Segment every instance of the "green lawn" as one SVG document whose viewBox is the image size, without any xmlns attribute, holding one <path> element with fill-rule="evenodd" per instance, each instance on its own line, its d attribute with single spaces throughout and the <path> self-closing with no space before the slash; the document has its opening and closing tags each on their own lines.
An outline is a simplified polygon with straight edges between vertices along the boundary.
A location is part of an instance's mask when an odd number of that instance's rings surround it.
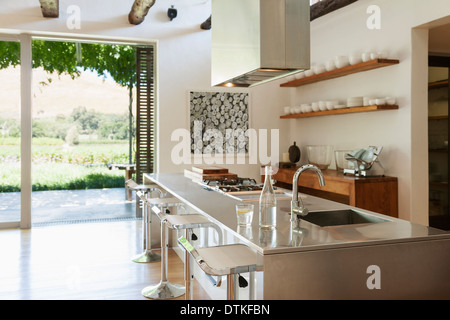
<svg viewBox="0 0 450 320">
<path fill-rule="evenodd" d="M 33 156 L 33 163 L 44 163 L 53 162 L 79 164 L 96 164 L 119 163 L 128 163 L 128 152 L 129 154 L 128 144 L 124 143 L 118 144 L 114 143 L 110 144 L 81 144 L 74 146 L 68 146 L 63 144 L 51 145 L 36 144 L 33 138 L 32 152 Z M 2 145 L 0 140 L 0 163 L 17 161 L 20 156 L 20 144 L 4 144 Z"/>
<path fill-rule="evenodd" d="M 124 171 L 114 170 L 109 170 L 105 164 L 110 163 L 128 163 L 128 144 L 88 144 L 69 147 L 62 145 L 33 145 L 32 151 L 33 155 L 32 178 L 34 191 L 51 190 L 62 190 L 124 187 Z M 20 146 L 16 145 L 0 145 L 0 192 L 15 192 L 20 191 Z"/>
</svg>

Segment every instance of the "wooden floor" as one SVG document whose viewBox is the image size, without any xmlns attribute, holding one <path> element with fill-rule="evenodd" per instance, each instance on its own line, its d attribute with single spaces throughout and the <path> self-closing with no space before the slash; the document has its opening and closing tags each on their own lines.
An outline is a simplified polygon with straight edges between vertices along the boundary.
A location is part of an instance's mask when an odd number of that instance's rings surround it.
<svg viewBox="0 0 450 320">
<path fill-rule="evenodd" d="M 121 221 L 118 222 L 71 224 L 42 227 L 36 227 L 30 230 L 0 230 L 0 300 L 62 300 L 150 300 L 141 295 L 141 290 L 149 285 L 159 283 L 161 271 L 160 262 L 145 264 L 132 262 L 132 257 L 142 252 L 141 221 Z M 168 278 L 171 283 L 184 284 L 183 263 L 173 251 L 169 249 L 169 263 Z M 206 300 L 210 298 L 196 281 L 194 287 L 194 299 Z M 184 300 L 184 295 L 177 299 Z"/>
</svg>

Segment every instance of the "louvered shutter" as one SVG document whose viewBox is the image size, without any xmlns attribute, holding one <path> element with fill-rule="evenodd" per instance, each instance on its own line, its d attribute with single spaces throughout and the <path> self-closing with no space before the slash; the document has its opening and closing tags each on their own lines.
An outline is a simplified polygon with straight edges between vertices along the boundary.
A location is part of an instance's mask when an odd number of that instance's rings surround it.
<svg viewBox="0 0 450 320">
<path fill-rule="evenodd" d="M 138 184 L 141 184 L 143 180 L 143 174 L 154 172 L 155 162 L 155 84 L 154 51 L 153 47 L 137 47 L 137 97 L 136 146 L 136 179 Z"/>
</svg>

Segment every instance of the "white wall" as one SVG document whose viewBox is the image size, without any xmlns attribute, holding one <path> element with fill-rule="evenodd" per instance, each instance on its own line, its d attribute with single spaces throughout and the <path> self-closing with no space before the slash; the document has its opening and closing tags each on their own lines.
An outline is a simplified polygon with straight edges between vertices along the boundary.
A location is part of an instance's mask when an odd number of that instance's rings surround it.
<svg viewBox="0 0 450 320">
<path fill-rule="evenodd" d="M 416 27 L 437 19 L 450 15 L 450 5 L 448 0 L 395 0 L 361 0 L 347 7 L 313 21 L 311 28 L 311 54 L 313 63 L 325 62 L 336 55 L 368 50 L 388 50 L 390 57 L 400 59 L 400 65 L 293 89 L 279 87 L 281 80 L 250 89 L 251 103 L 251 126 L 256 129 L 280 129 L 280 157 L 295 140 L 303 149 L 302 161 L 306 160 L 305 145 L 310 144 L 330 144 L 338 148 L 354 148 L 372 145 L 383 145 L 384 149 L 380 159 L 388 174 L 399 177 L 400 217 L 427 225 L 428 183 L 426 132 L 427 124 L 422 102 L 426 100 L 426 50 L 421 48 L 427 44 L 427 31 L 411 31 Z M 171 133 L 177 128 L 187 128 L 188 106 L 188 90 L 210 90 L 210 32 L 201 30 L 199 26 L 210 14 L 210 1 L 200 0 L 173 0 L 170 4 L 164 1 L 157 1 L 142 24 L 137 26 L 130 25 L 126 19 L 133 1 L 89 0 L 75 1 L 81 10 L 81 30 L 69 30 L 66 25 L 68 7 L 73 2 L 61 0 L 61 15 L 59 19 L 43 19 L 37 0 L 3 0 L 0 9 L 0 32 L 45 32 L 131 39 L 158 43 L 159 111 L 159 154 L 158 158 L 159 172 L 181 171 L 190 165 L 176 166 L 170 159 L 171 150 L 178 143 L 170 140 Z M 338 98 L 343 100 L 349 96 L 361 95 L 394 96 L 398 98 L 400 109 L 396 111 L 294 120 L 279 120 L 284 106 L 306 102 Z M 367 30 L 366 23 L 368 16 L 366 10 L 369 5 L 378 5 L 381 9 L 381 30 Z M 229 165 L 230 170 L 240 175 L 259 178 L 259 164 L 251 165 Z M 178 10 L 178 17 L 170 23 L 165 13 L 172 3 Z"/>
<path fill-rule="evenodd" d="M 211 66 L 210 39 L 211 33 L 200 29 L 200 24 L 209 17 L 211 10 L 210 0 L 175 0 L 171 2 L 157 1 L 142 24 L 135 26 L 128 23 L 127 16 L 134 1 L 116 1 L 106 0 L 90 1 L 84 0 L 74 2 L 81 10 L 81 28 L 77 30 L 69 30 L 66 23 L 71 14 L 66 11 L 73 2 L 60 0 L 60 19 L 43 19 L 38 0 L 28 0 L 22 1 L 4 0 L 0 9 L 0 33 L 45 32 L 66 35 L 86 35 L 96 38 L 115 38 L 154 42 L 158 42 L 158 78 L 159 128 L 158 137 L 159 151 L 157 165 L 160 172 L 181 172 L 192 165 L 175 165 L 170 158 L 172 148 L 179 142 L 170 140 L 173 131 L 179 128 L 188 128 L 188 90 L 211 90 Z M 251 91 L 250 121 L 254 128 L 279 128 L 282 124 L 279 119 L 278 107 L 289 103 L 289 95 L 285 92 L 278 90 L 278 82 Z M 230 165 L 223 165 L 241 176 L 259 178 L 259 165 Z M 178 17 L 170 22 L 166 14 L 168 7 L 173 4 L 178 10 Z M 244 90 L 229 90 L 239 92 Z"/>
<path fill-rule="evenodd" d="M 401 218 L 424 224 L 428 224 L 427 141 L 426 87 L 427 79 L 427 30 L 414 32 L 414 43 L 412 28 L 450 14 L 450 4 L 446 1 L 397 0 L 393 1 L 384 0 L 372 1 L 360 0 L 350 6 L 313 21 L 311 27 L 311 49 L 312 63 L 324 63 L 335 56 L 368 51 L 387 51 L 390 58 L 401 60 L 398 65 L 296 88 L 283 90 L 291 90 L 292 97 L 291 104 L 296 105 L 321 100 L 338 99 L 345 103 L 346 97 L 361 96 L 393 96 L 398 98 L 399 110 L 370 113 L 290 120 L 290 128 L 289 137 L 303 147 L 302 152 L 306 155 L 305 146 L 311 144 L 331 144 L 337 149 L 352 149 L 373 145 L 385 147 L 379 159 L 386 170 L 386 174 L 399 177 L 399 214 Z M 370 15 L 366 11 L 369 5 L 378 5 L 381 10 L 381 30 L 369 30 L 365 24 Z M 414 86 L 418 86 L 420 90 L 413 90 Z"/>
</svg>

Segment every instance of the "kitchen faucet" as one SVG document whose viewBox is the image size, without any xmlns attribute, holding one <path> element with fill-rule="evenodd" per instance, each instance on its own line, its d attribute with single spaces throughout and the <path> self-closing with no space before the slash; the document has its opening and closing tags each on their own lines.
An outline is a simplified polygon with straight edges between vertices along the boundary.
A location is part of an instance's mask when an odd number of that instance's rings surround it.
<svg viewBox="0 0 450 320">
<path fill-rule="evenodd" d="M 298 195 L 298 180 L 301 174 L 305 171 L 310 170 L 314 171 L 318 175 L 319 181 L 320 186 L 325 186 L 325 180 L 323 174 L 319 168 L 314 165 L 308 164 L 299 168 L 294 175 L 293 180 L 293 186 L 291 206 L 291 225 L 298 227 L 299 219 L 298 215 L 303 217 L 307 216 L 309 212 L 307 208 L 303 206 L 303 202 Z"/>
</svg>

